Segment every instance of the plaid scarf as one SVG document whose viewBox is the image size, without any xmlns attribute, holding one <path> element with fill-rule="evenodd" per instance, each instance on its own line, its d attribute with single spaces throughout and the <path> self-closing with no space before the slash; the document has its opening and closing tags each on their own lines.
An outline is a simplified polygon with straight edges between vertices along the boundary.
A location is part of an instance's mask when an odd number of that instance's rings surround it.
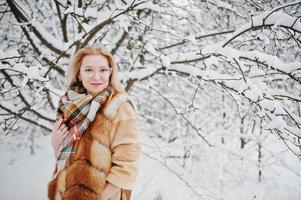
<svg viewBox="0 0 301 200">
<path fill-rule="evenodd" d="M 68 88 L 67 92 L 61 97 L 57 111 L 57 117 L 62 116 L 66 125 L 69 129 L 69 133 L 62 142 L 56 162 L 57 166 L 56 174 L 52 174 L 54 178 L 60 170 L 64 168 L 66 161 L 70 158 L 71 154 L 75 153 L 77 145 L 81 137 L 90 124 L 94 119 L 98 111 L 101 107 L 113 93 L 113 90 L 111 86 L 109 86 L 103 91 L 99 93 L 94 97 L 90 94 L 87 94 L 81 85 L 76 85 Z"/>
</svg>

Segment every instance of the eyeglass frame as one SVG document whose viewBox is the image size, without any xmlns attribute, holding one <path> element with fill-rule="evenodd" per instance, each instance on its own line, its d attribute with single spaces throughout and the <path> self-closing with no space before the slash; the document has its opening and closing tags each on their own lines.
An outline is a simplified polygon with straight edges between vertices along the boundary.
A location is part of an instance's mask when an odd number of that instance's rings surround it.
<svg viewBox="0 0 301 200">
<path fill-rule="evenodd" d="M 81 67 L 80 66 L 79 71 L 83 70 L 81 71 L 87 75 L 87 77 L 92 77 L 94 74 L 96 70 L 95 69 L 95 68 L 91 66 L 83 66 L 85 67 Z M 108 76 L 109 75 L 111 75 L 113 70 L 112 69 L 111 67 L 99 67 L 98 69 L 100 70 L 105 69 L 109 70 Z M 88 72 L 83 71 L 86 70 L 83 68 L 87 68 L 89 67 L 89 70 L 91 67 L 94 71 L 93 74 L 89 75 Z M 103 77 L 105 77 L 105 75 L 100 72 L 100 76 Z"/>
</svg>

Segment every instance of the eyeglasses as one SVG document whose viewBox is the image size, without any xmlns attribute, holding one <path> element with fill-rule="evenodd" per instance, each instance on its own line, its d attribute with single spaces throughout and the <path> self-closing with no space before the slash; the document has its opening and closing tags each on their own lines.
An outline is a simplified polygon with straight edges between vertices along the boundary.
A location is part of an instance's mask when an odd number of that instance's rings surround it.
<svg viewBox="0 0 301 200">
<path fill-rule="evenodd" d="M 92 77 L 96 72 L 98 70 L 100 76 L 105 77 L 109 76 L 111 74 L 112 70 L 112 68 L 106 67 L 101 67 L 96 69 L 92 67 L 82 67 L 84 68 L 80 68 L 80 69 L 84 75 L 89 76 L 87 77 Z"/>
</svg>

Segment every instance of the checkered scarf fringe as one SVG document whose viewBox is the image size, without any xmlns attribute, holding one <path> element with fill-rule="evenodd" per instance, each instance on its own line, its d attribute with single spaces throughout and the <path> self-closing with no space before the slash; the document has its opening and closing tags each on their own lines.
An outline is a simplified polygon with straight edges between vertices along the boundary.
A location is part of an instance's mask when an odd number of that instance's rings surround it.
<svg viewBox="0 0 301 200">
<path fill-rule="evenodd" d="M 81 137 L 90 124 L 94 119 L 97 112 L 101 107 L 113 94 L 113 90 L 111 86 L 109 86 L 103 91 L 94 97 L 83 90 L 82 85 L 75 85 L 68 88 L 67 92 L 63 95 L 59 101 L 59 105 L 57 111 L 57 117 L 62 116 L 65 124 L 66 124 L 69 130 L 69 133 L 62 142 L 57 159 L 56 164 L 57 168 L 56 173 L 52 175 L 55 177 L 58 172 L 65 167 L 66 161 L 70 158 L 71 154 L 75 153 L 77 145 Z"/>
</svg>

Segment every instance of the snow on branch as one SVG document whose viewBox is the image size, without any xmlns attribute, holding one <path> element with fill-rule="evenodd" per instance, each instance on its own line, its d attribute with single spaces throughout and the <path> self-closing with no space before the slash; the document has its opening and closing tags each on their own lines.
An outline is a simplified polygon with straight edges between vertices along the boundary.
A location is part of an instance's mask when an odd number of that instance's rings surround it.
<svg viewBox="0 0 301 200">
<path fill-rule="evenodd" d="M 112 11 L 106 13 L 106 17 L 100 17 L 101 20 L 95 23 L 95 25 L 91 25 L 90 28 L 91 29 L 86 31 L 88 32 L 81 37 L 84 38 L 83 46 L 86 46 L 92 38 L 96 35 L 99 30 L 108 24 L 112 23 L 114 19 L 115 19 L 124 14 L 132 10 L 139 10 L 138 6 L 140 6 L 146 3 L 146 1 L 139 1 L 133 0 L 132 3 L 128 4 L 127 5 Z"/>
<path fill-rule="evenodd" d="M 229 60 L 234 59 L 239 60 L 243 58 L 255 61 L 258 60 L 264 63 L 269 67 L 273 67 L 274 69 L 287 74 L 297 70 L 301 70 L 301 63 L 299 62 L 285 63 L 282 61 L 276 56 L 271 55 L 261 52 L 257 50 L 249 51 L 242 51 L 229 47 L 223 47 L 219 44 L 215 45 L 213 45 L 205 47 L 202 51 L 203 54 L 208 55 L 219 54 L 224 56 Z M 296 81 L 300 82 L 297 78 Z"/>
<path fill-rule="evenodd" d="M 21 26 L 25 27 L 24 22 L 28 28 L 31 28 L 36 37 L 46 46 L 55 53 L 60 54 L 67 56 L 64 45 L 59 45 L 63 43 L 62 42 L 47 32 L 40 23 L 36 22 L 35 21 L 34 19 L 30 19 L 28 11 L 26 10 L 26 6 L 21 3 L 22 2 L 11 1 L 7 1 L 8 4 L 17 21 L 19 22 Z"/>
<path fill-rule="evenodd" d="M 285 5 L 271 11 L 264 12 L 256 16 L 252 17 L 250 22 L 247 24 L 238 29 L 224 41 L 221 45 L 223 47 L 227 46 L 228 44 L 236 38 L 245 33 L 249 31 L 254 30 L 260 29 L 265 27 L 269 27 L 276 26 L 289 29 L 300 34 L 301 34 L 301 22 L 300 17 L 294 17 L 280 11 L 274 12 L 279 9 L 285 7 Z M 292 3 L 286 6 L 291 6 L 298 4 L 301 4 L 301 1 L 297 1 L 299 2 Z"/>
<path fill-rule="evenodd" d="M 8 70 L 18 72 L 22 74 L 23 74 L 24 78 L 28 81 L 29 80 L 42 81 L 40 82 L 48 81 L 48 78 L 44 78 L 41 74 L 45 71 L 43 70 L 41 70 L 39 66 L 34 66 L 28 67 L 23 63 L 16 63 L 12 62 L 9 64 L 13 66 L 14 67 L 10 67 L 10 66 L 6 64 L 7 65 L 2 65 L 0 68 L 0 70 Z M 27 82 L 23 83 L 26 84 Z"/>
</svg>

